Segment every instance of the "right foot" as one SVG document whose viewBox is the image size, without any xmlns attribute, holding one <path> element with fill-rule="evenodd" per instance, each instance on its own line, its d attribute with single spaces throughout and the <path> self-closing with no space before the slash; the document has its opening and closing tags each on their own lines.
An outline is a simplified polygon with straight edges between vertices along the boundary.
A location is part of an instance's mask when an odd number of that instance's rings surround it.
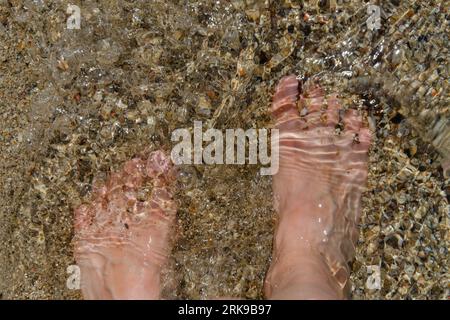
<svg viewBox="0 0 450 320">
<path fill-rule="evenodd" d="M 169 190 L 169 185 L 172 179 L 172 170 L 169 159 L 161 151 L 151 152 L 147 160 L 136 158 L 127 162 L 122 170 L 111 175 L 106 184 L 95 187 L 92 201 L 88 204 L 82 205 L 75 210 L 75 258 L 81 273 L 81 289 L 85 299 L 158 299 L 160 295 L 160 281 L 161 271 L 167 261 L 170 250 L 170 236 L 176 213 L 176 209 Z"/>
<path fill-rule="evenodd" d="M 274 200 L 279 219 L 275 236 L 273 258 L 265 283 L 265 293 L 268 298 L 279 299 L 338 299 L 347 297 L 349 273 L 348 262 L 354 257 L 354 246 L 358 237 L 357 224 L 360 213 L 360 200 L 367 178 L 367 155 L 370 142 L 370 132 L 362 123 L 362 118 L 355 110 L 348 110 L 343 117 L 344 129 L 340 134 L 336 134 L 336 125 L 339 121 L 340 104 L 335 95 L 325 100 L 322 88 L 310 83 L 300 96 L 298 80 L 293 75 L 281 80 L 274 97 L 271 112 L 276 121 L 276 126 L 280 131 L 280 169 L 273 179 Z M 302 117 L 298 110 L 297 103 L 302 111 Z"/>
</svg>

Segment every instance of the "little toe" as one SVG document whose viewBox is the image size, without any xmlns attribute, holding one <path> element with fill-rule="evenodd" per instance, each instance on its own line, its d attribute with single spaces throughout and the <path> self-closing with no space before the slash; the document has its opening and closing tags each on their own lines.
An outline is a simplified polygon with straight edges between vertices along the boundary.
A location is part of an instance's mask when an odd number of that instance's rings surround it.
<svg viewBox="0 0 450 320">
<path fill-rule="evenodd" d="M 352 139 L 353 140 L 352 145 L 352 149 L 356 152 L 365 156 L 360 156 L 362 157 L 362 161 L 367 161 L 368 155 L 368 151 L 371 144 L 372 136 L 372 134 L 369 128 L 363 126 L 356 132 L 352 130 L 344 132 L 346 133 L 344 134 L 349 136 L 348 139 Z"/>
</svg>

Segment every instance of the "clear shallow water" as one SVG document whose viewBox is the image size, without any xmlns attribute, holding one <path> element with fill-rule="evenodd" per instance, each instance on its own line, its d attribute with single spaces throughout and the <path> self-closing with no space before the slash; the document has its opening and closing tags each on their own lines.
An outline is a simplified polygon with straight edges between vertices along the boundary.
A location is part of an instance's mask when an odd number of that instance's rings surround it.
<svg viewBox="0 0 450 320">
<path fill-rule="evenodd" d="M 337 91 L 348 106 L 365 109 L 376 129 L 376 138 L 371 156 L 369 191 L 365 197 L 361 236 L 353 274 L 354 298 L 442 297 L 444 288 L 440 280 L 446 273 L 446 219 L 448 211 L 444 180 L 438 163 L 448 155 L 448 67 L 447 60 L 448 26 L 443 5 L 438 2 L 389 1 L 383 5 L 385 14 L 378 32 L 367 31 L 367 10 L 358 2 L 345 2 L 336 9 L 284 2 L 267 5 L 258 2 L 124 1 L 86 1 L 81 4 L 81 30 L 66 30 L 66 2 L 18 1 L 0 3 L 1 74 L 0 81 L 2 119 L 4 123 L 1 145 L 2 155 L 2 236 L 6 244 L 1 251 L 1 290 L 5 297 L 79 297 L 78 293 L 66 289 L 66 267 L 72 263 L 72 210 L 89 192 L 93 178 L 114 169 L 143 149 L 170 148 L 169 137 L 174 128 L 191 127 L 194 120 L 203 120 L 220 129 L 270 126 L 267 112 L 274 86 L 281 76 L 293 72 L 305 78 L 317 77 L 328 91 Z M 202 298 L 225 295 L 252 298 L 261 297 L 262 282 L 270 258 L 273 218 L 270 178 L 259 176 L 257 166 L 192 166 L 183 168 L 179 197 L 180 236 L 173 253 L 172 276 L 177 275 L 178 290 L 168 294 L 177 297 Z M 381 266 L 384 287 L 379 290 L 366 289 L 367 266 Z M 390 239 L 402 238 L 400 246 Z"/>
</svg>

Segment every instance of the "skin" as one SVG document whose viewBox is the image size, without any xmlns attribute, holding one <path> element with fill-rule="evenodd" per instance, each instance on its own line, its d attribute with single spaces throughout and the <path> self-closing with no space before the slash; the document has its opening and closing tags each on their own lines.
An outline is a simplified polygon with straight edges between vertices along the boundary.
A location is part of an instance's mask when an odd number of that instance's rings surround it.
<svg viewBox="0 0 450 320">
<path fill-rule="evenodd" d="M 352 109 L 343 114 L 344 130 L 339 134 L 335 133 L 339 119 L 340 101 L 333 95 L 325 99 L 323 89 L 312 83 L 307 83 L 301 91 L 296 76 L 289 76 L 282 79 L 276 90 L 271 110 L 276 126 L 280 131 L 280 169 L 273 179 L 274 204 L 278 214 L 278 222 L 274 239 L 272 263 L 267 274 L 264 289 L 266 297 L 270 299 L 342 299 L 348 297 L 349 262 L 354 256 L 354 247 L 358 237 L 357 224 L 361 211 L 360 200 L 367 178 L 367 161 L 371 135 L 369 129 L 363 125 L 362 116 Z"/>
<path fill-rule="evenodd" d="M 105 183 L 94 187 L 93 195 L 90 204 L 79 206 L 75 211 L 75 258 L 81 273 L 81 289 L 85 299 L 159 299 L 161 270 L 167 262 L 171 247 L 171 237 L 176 214 L 176 208 L 170 191 L 173 175 L 169 159 L 160 150 L 150 154 L 148 159 L 136 158 L 128 161 L 120 171 L 112 174 Z M 144 194 L 146 189 L 152 190 L 148 194 Z"/>
<path fill-rule="evenodd" d="M 280 132 L 280 169 L 273 179 L 274 205 L 278 213 L 278 222 L 274 238 L 272 262 L 265 280 L 264 292 L 267 299 L 342 299 L 348 297 L 349 261 L 354 257 L 354 246 L 358 237 L 357 224 L 361 210 L 359 201 L 367 179 L 367 154 L 370 143 L 370 132 L 363 124 L 361 115 L 354 111 L 348 111 L 343 115 L 344 129 L 340 134 L 336 134 L 335 127 L 338 122 L 341 105 L 335 96 L 325 97 L 321 88 L 311 83 L 300 89 L 296 76 L 289 76 L 282 79 L 276 90 L 270 111 Z M 170 254 L 176 210 L 170 191 L 174 177 L 169 158 L 162 151 L 155 151 L 146 158 L 136 158 L 127 162 L 121 170 L 110 175 L 106 182 L 94 185 L 92 199 L 75 210 L 75 258 L 81 271 L 81 289 L 85 299 L 160 299 L 161 275 Z"/>
</svg>

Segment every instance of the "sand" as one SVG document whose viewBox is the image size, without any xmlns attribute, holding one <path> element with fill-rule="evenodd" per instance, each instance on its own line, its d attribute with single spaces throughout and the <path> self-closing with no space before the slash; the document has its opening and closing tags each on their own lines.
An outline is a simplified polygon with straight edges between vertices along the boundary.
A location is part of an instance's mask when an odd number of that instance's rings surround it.
<svg viewBox="0 0 450 320">
<path fill-rule="evenodd" d="M 0 0 L 0 249 L 0 299 L 80 299 L 80 291 L 67 288 L 67 268 L 75 263 L 72 256 L 73 208 L 87 199 L 93 179 L 118 168 L 126 161 L 143 150 L 171 149 L 170 135 L 175 128 L 192 128 L 194 120 L 202 120 L 207 128 L 271 128 L 267 111 L 275 85 L 283 75 L 294 73 L 305 78 L 317 77 L 329 92 L 338 92 L 346 105 L 366 111 L 375 132 L 370 155 L 368 191 L 364 194 L 360 236 L 352 276 L 352 299 L 446 299 L 448 277 L 448 203 L 449 181 L 443 174 L 442 164 L 449 159 L 448 60 L 448 11 L 440 1 L 383 1 L 380 30 L 367 30 L 367 6 L 360 1 L 155 1 L 84 1 Z M 183 166 L 177 192 L 179 237 L 172 253 L 169 276 L 176 279 L 176 290 L 164 293 L 169 298 L 203 299 L 224 295 L 253 299 L 262 297 L 262 284 L 270 259 L 275 214 L 272 207 L 271 176 L 261 176 L 257 165 Z M 67 30 L 68 3 L 81 7 L 81 29 Z"/>
</svg>

